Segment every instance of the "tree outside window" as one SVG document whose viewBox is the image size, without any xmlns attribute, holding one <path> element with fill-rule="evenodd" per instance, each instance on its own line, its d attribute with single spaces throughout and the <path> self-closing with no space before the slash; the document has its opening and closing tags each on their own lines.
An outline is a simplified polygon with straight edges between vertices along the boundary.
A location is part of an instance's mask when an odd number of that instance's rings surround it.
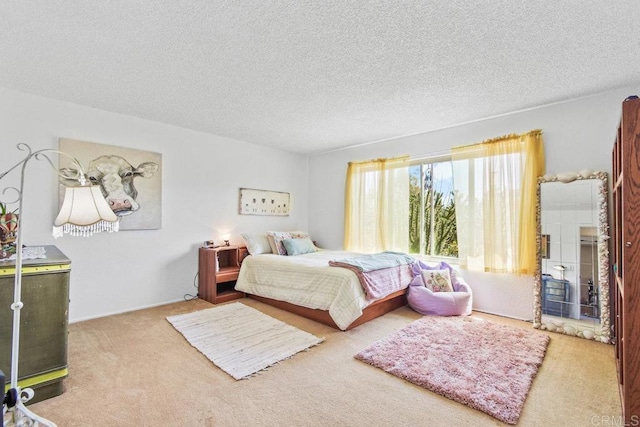
<svg viewBox="0 0 640 427">
<path fill-rule="evenodd" d="M 458 247 L 452 165 L 450 160 L 443 160 L 439 161 L 424 161 L 410 165 L 409 253 L 441 257 L 458 257 Z"/>
</svg>

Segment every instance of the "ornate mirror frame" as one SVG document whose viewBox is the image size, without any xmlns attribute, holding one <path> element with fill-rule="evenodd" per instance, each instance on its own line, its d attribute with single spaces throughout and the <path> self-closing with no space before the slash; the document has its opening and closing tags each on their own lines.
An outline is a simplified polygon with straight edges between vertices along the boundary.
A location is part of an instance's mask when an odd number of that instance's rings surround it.
<svg viewBox="0 0 640 427">
<path fill-rule="evenodd" d="M 536 241 L 537 247 L 537 264 L 534 279 L 534 308 L 533 327 L 537 329 L 553 331 L 611 344 L 609 282 L 609 250 L 608 246 L 609 234 L 609 224 L 607 176 L 606 172 L 599 172 L 583 171 L 581 172 L 571 172 L 559 174 L 554 176 L 546 175 L 538 179 L 536 211 L 537 235 Z M 597 234 L 598 270 L 598 286 L 600 309 L 600 333 L 587 333 L 583 330 L 578 330 L 574 327 L 566 327 L 555 322 L 542 323 L 541 295 L 542 291 L 542 263 L 541 210 L 541 184 L 551 182 L 569 183 L 576 180 L 598 180 L 598 221 Z"/>
</svg>

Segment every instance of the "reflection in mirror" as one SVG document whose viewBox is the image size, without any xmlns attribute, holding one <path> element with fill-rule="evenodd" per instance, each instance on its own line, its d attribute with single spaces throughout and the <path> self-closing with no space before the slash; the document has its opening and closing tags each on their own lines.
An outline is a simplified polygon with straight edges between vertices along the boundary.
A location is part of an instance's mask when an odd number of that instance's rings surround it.
<svg viewBox="0 0 640 427">
<path fill-rule="evenodd" d="M 539 178 L 537 215 L 538 227 L 538 264 L 534 284 L 534 327 L 609 343 L 610 339 L 610 320 L 608 268 L 609 261 L 608 242 L 608 221 L 606 172 L 567 173 Z"/>
<path fill-rule="evenodd" d="M 597 227 L 589 226 L 579 228 L 580 243 L 579 250 L 579 283 L 580 287 L 579 291 L 580 299 L 580 316 L 593 319 L 599 319 L 599 292 L 597 286 L 598 282 L 597 247 Z"/>
</svg>

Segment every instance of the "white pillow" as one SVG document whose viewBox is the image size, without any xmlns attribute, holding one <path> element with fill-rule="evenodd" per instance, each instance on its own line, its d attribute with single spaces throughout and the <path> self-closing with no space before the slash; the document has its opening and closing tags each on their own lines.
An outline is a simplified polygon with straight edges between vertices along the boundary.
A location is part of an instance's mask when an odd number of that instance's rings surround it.
<svg viewBox="0 0 640 427">
<path fill-rule="evenodd" d="M 429 289 L 434 292 L 452 292 L 454 291 L 449 271 L 448 269 L 438 270 L 431 270 L 423 269 L 421 273 L 425 286 Z"/>
<path fill-rule="evenodd" d="M 261 254 L 272 253 L 272 250 L 268 239 L 266 234 L 241 234 L 241 238 L 242 237 L 247 247 L 248 252 L 252 255 L 257 255 Z"/>
</svg>

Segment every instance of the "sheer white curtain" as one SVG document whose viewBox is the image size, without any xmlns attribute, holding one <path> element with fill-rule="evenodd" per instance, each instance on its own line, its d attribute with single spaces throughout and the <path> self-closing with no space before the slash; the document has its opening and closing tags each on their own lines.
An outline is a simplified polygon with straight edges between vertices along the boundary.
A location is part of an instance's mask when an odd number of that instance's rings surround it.
<svg viewBox="0 0 640 427">
<path fill-rule="evenodd" d="M 536 261 L 536 194 L 537 178 L 544 174 L 544 152 L 541 131 L 535 130 L 525 134 L 500 137 L 475 145 L 453 148 L 452 153 L 459 257 L 461 266 L 469 270 L 523 274 L 534 274 Z"/>
<path fill-rule="evenodd" d="M 399 251 L 408 251 L 409 240 L 409 156 L 395 158 L 370 160 L 362 162 L 350 162 L 348 165 L 345 198 L 345 230 L 344 245 L 346 250 L 371 253 L 388 250 Z"/>
</svg>

